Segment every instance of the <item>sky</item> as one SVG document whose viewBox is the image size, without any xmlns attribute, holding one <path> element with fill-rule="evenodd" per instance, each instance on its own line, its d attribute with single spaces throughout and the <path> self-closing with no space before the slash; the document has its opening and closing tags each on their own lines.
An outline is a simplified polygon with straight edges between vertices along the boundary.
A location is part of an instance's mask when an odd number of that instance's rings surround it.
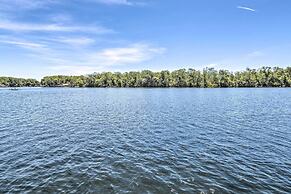
<svg viewBox="0 0 291 194">
<path fill-rule="evenodd" d="M 80 75 L 108 71 L 116 72 L 135 71 L 147 69 L 157 71 L 166 69 L 171 70 L 182 68 L 189 68 L 202 69 L 206 67 L 236 71 L 264 66 L 278 66 L 283 67 L 290 66 L 291 62 L 291 0 L 285 0 L 0 0 L 0 76 L 8 76 L 40 79 L 44 76 L 51 75 Z"/>
</svg>

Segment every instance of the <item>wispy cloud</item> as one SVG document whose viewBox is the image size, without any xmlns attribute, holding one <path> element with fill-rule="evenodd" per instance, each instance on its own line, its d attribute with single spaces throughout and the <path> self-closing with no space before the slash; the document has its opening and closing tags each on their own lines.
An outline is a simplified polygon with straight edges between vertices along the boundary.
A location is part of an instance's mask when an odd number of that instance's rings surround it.
<svg viewBox="0 0 291 194">
<path fill-rule="evenodd" d="M 256 10 L 252 8 L 243 6 L 239 6 L 236 8 L 240 9 L 253 12 L 256 12 Z"/>
<path fill-rule="evenodd" d="M 15 31 L 33 31 L 52 32 L 86 32 L 103 34 L 106 33 L 111 33 L 114 31 L 101 26 L 81 26 L 71 25 L 51 24 L 47 24 L 27 23 L 20 23 L 7 20 L 0 20 L 0 29 L 4 30 Z"/>
<path fill-rule="evenodd" d="M 265 55 L 265 53 L 261 51 L 254 51 L 252 52 L 248 54 L 247 53 L 247 57 L 261 57 Z"/>
<path fill-rule="evenodd" d="M 63 73 L 76 75 L 92 73 L 92 72 L 103 71 L 109 68 L 114 68 L 123 65 L 138 65 L 143 62 L 148 61 L 164 53 L 166 49 L 162 47 L 153 46 L 153 45 L 145 43 L 137 43 L 122 47 L 116 47 L 103 49 L 94 51 L 92 47 L 88 47 L 95 40 L 85 37 L 60 37 L 52 39 L 40 40 L 31 40 L 31 41 L 15 39 L 7 37 L 0 37 L 0 44 L 5 44 L 26 49 L 31 52 L 26 53 L 27 57 L 47 64 L 52 71 L 56 74 Z"/>
<path fill-rule="evenodd" d="M 48 68 L 56 74 L 81 75 L 108 70 L 108 68 L 117 66 L 122 65 L 132 65 L 141 63 L 150 60 L 166 51 L 165 48 L 159 47 L 155 47 L 148 44 L 142 43 L 144 44 L 138 43 L 137 44 L 133 44 L 126 47 L 114 48 L 105 49 L 98 52 L 89 54 L 85 54 L 77 56 L 78 59 L 71 58 L 66 61 L 64 56 L 59 60 L 56 58 L 46 59 L 55 62 L 60 62 L 51 66 Z"/>
<path fill-rule="evenodd" d="M 90 66 L 78 65 L 61 65 L 59 66 L 52 66 L 47 69 L 54 71 L 53 72 L 53 74 L 72 75 L 83 75 L 90 74 L 96 72 L 104 71 L 103 67 Z"/>
<path fill-rule="evenodd" d="M 49 21 L 57 23 L 62 23 L 73 22 L 73 17 L 70 15 L 62 13 L 58 13 L 60 14 L 53 14 L 48 16 Z"/>
<path fill-rule="evenodd" d="M 209 68 L 214 68 L 218 66 L 219 65 L 215 63 L 212 63 L 207 65 L 205 66 Z"/>
<path fill-rule="evenodd" d="M 104 4 L 111 5 L 119 5 L 134 6 L 141 6 L 146 5 L 146 3 L 141 1 L 131 0 L 132 1 L 128 0 L 90 0 L 90 1 Z"/>
<path fill-rule="evenodd" d="M 7 11 L 25 10 L 42 9 L 49 9 L 51 6 L 63 4 L 68 2 L 71 3 L 75 3 L 74 1 L 60 0 L 0 0 L 0 10 Z M 142 6 L 148 4 L 142 0 L 84 0 L 84 1 L 109 5 L 115 5 L 134 6 Z"/>
<path fill-rule="evenodd" d="M 55 4 L 61 2 L 57 0 L 0 0 L 0 10 L 10 10 L 12 11 L 22 9 L 28 9 L 45 8 L 49 4 Z"/>
<path fill-rule="evenodd" d="M 62 43 L 63 43 L 73 46 L 77 47 L 82 46 L 88 46 L 96 42 L 95 41 L 95 40 L 91 38 L 85 37 L 57 37 L 59 38 L 48 39 L 51 41 Z"/>
<path fill-rule="evenodd" d="M 96 61 L 96 63 L 104 65 L 119 65 L 134 64 L 146 61 L 151 59 L 157 55 L 161 54 L 165 52 L 165 48 L 159 47 L 154 47 L 150 45 L 146 44 L 138 43 L 137 44 L 133 44 L 128 46 L 129 47 L 113 48 L 105 49 L 99 52 L 98 52 L 91 56 L 91 60 Z"/>
<path fill-rule="evenodd" d="M 5 44 L 12 45 L 28 49 L 36 49 L 45 48 L 45 45 L 33 42 L 18 40 L 6 40 L 0 39 L 0 43 Z"/>
<path fill-rule="evenodd" d="M 76 55 L 72 56 L 70 52 L 68 53 L 46 53 L 41 57 L 43 60 L 50 61 L 51 66 L 49 68 L 56 74 L 64 73 L 65 74 L 80 75 L 95 72 L 105 71 L 109 68 L 114 68 L 121 65 L 135 65 L 152 59 L 156 57 L 165 52 L 165 48 L 159 47 L 155 47 L 148 44 L 142 43 L 144 44 L 138 43 L 124 47 L 114 48 L 110 48 L 102 50 L 95 52 L 87 52 L 83 50 L 76 52 Z"/>
<path fill-rule="evenodd" d="M 110 6 L 110 4 L 112 5 L 116 4 L 115 5 L 117 4 L 118 5 L 133 5 L 133 3 L 128 1 L 129 0 L 92 0 L 99 3 L 109 4 Z"/>
</svg>

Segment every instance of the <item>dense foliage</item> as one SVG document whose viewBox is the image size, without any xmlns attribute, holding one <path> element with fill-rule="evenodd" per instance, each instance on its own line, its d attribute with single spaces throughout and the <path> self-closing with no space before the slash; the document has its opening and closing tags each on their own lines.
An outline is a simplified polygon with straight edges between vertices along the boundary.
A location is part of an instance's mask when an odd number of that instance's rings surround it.
<svg viewBox="0 0 291 194">
<path fill-rule="evenodd" d="M 40 86 L 40 84 L 37 80 L 33 79 L 14 78 L 12 77 L 0 77 L 0 87 L 31 87 Z"/>
<path fill-rule="evenodd" d="M 227 87 L 291 87 L 291 67 L 284 68 L 274 67 L 275 68 L 267 67 L 263 67 L 259 69 L 246 69 L 245 71 L 231 72 L 227 70 L 216 70 L 212 68 L 207 68 L 202 71 L 191 69 L 182 69 L 170 72 L 166 70 L 167 71 L 154 72 L 147 70 L 139 72 L 128 72 L 122 73 L 118 72 L 114 73 L 109 72 L 97 73 L 85 76 L 52 76 L 44 77 L 41 81 L 41 85 L 47 87 L 125 87 L 196 87 L 200 88 Z"/>
</svg>

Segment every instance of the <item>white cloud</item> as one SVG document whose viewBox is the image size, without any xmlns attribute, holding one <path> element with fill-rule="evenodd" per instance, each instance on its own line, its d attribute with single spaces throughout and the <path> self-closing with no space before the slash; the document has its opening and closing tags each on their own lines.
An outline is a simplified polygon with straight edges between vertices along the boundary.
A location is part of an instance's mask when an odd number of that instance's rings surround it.
<svg viewBox="0 0 291 194">
<path fill-rule="evenodd" d="M 116 47 L 97 50 L 90 45 L 95 43 L 95 40 L 85 36 L 77 37 L 60 37 L 42 38 L 31 36 L 27 36 L 27 39 L 18 39 L 12 36 L 0 36 L 0 44 L 6 44 L 27 49 L 30 52 L 25 52 L 25 56 L 33 61 L 37 61 L 41 64 L 45 64 L 56 74 L 64 74 L 62 73 L 77 75 L 90 73 L 98 71 L 103 71 L 109 68 L 114 68 L 119 65 L 132 65 L 141 63 L 152 59 L 164 53 L 166 49 L 161 47 L 157 47 L 146 43 L 137 43 L 122 47 Z"/>
<path fill-rule="evenodd" d="M 40 58 L 45 61 L 50 62 L 50 66 L 49 69 L 53 71 L 54 74 L 80 75 L 88 74 L 95 72 L 105 71 L 112 67 L 119 65 L 131 65 L 140 63 L 151 59 L 163 53 L 166 49 L 159 47 L 154 47 L 147 44 L 133 44 L 126 47 L 105 49 L 98 52 L 88 54 L 85 50 L 81 50 L 73 56 L 68 53 L 48 52 L 42 56 L 34 56 Z"/>
<path fill-rule="evenodd" d="M 146 3 L 142 1 L 126 0 L 90 0 L 88 1 L 94 2 L 110 5 L 119 5 L 134 6 L 142 6 L 146 5 Z"/>
<path fill-rule="evenodd" d="M 256 10 L 249 7 L 241 6 L 239 6 L 236 8 L 249 11 L 254 12 L 256 12 Z"/>
<path fill-rule="evenodd" d="M 19 23 L 7 20 L 0 20 L 0 29 L 4 30 L 15 31 L 32 31 L 51 32 L 82 32 L 101 33 L 99 34 L 107 33 L 111 33 L 114 31 L 101 26 L 77 26 L 73 25 L 69 26 L 70 25 L 52 24 L 46 24 L 26 23 Z"/>
<path fill-rule="evenodd" d="M 47 69 L 54 71 L 53 72 L 53 74 L 64 75 L 83 75 L 90 74 L 96 72 L 104 71 L 105 70 L 101 67 L 86 66 L 78 65 L 72 66 L 74 65 L 61 65 L 59 66 L 52 66 Z"/>
<path fill-rule="evenodd" d="M 165 48 L 157 47 L 153 47 L 147 44 L 143 44 L 137 43 L 139 44 L 134 44 L 127 46 L 129 47 L 113 48 L 105 49 L 99 52 L 98 52 L 91 57 L 92 60 L 99 64 L 106 65 L 119 65 L 134 64 L 146 61 L 151 59 L 157 55 L 161 54 L 165 52 Z"/>
<path fill-rule="evenodd" d="M 72 16 L 67 14 L 55 14 L 51 15 L 48 17 L 50 21 L 57 23 L 59 23 L 72 22 L 73 20 Z"/>
<path fill-rule="evenodd" d="M 218 66 L 218 64 L 213 63 L 211 64 L 206 65 L 206 67 L 210 68 L 214 68 Z"/>
<path fill-rule="evenodd" d="M 56 0 L 0 0 L 0 10 L 10 10 L 12 11 L 22 9 L 28 9 L 45 8 L 47 4 L 57 3 L 60 1 Z"/>
<path fill-rule="evenodd" d="M 0 10 L 5 11 L 27 10 L 40 9 L 48 9 L 53 5 L 55 5 L 67 3 L 79 3 L 78 1 L 68 0 L 0 0 Z M 99 3 L 109 5 L 118 5 L 133 6 L 146 5 L 145 1 L 139 0 L 85 0 L 83 1 Z"/>
<path fill-rule="evenodd" d="M 42 53 L 42 51 L 44 55 L 48 54 L 48 50 L 49 51 L 51 52 L 56 51 L 56 53 L 62 53 L 62 49 L 64 51 L 68 51 L 81 50 L 92 44 L 94 44 L 95 40 L 90 38 L 84 37 L 72 37 L 64 38 L 66 37 L 50 38 L 46 38 L 38 40 L 32 40 L 34 39 L 28 40 L 18 39 L 8 36 L 3 37 L 0 37 L 0 44 L 6 44 L 32 50 L 33 51 L 37 53 Z"/>
<path fill-rule="evenodd" d="M 47 40 L 61 43 L 69 44 L 68 45 L 76 47 L 83 46 L 88 46 L 96 42 L 94 41 L 96 40 L 86 37 L 57 37 L 59 38 L 49 39 Z"/>
<path fill-rule="evenodd" d="M 30 49 L 34 49 L 45 48 L 45 45 L 32 42 L 25 41 L 11 40 L 0 40 L 0 44 L 1 43 L 7 44 L 14 45 L 24 48 Z"/>
<path fill-rule="evenodd" d="M 128 1 L 129 0 L 94 0 L 94 1 L 99 3 L 110 4 L 108 5 L 112 4 L 111 5 L 115 4 L 120 5 L 133 5 L 133 3 Z"/>
<path fill-rule="evenodd" d="M 265 55 L 262 51 L 256 51 L 252 52 L 248 54 L 247 53 L 247 57 L 261 57 Z"/>
</svg>

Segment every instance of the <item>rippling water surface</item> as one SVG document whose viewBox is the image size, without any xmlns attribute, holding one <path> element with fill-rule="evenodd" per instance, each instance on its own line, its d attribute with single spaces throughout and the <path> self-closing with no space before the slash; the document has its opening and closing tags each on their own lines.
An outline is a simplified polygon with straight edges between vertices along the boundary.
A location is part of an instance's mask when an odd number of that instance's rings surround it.
<svg viewBox="0 0 291 194">
<path fill-rule="evenodd" d="M 0 193 L 162 193 L 291 193 L 291 89 L 68 89 L 38 88 L 36 89 L 23 89 L 18 91 L 0 90 Z"/>
</svg>

